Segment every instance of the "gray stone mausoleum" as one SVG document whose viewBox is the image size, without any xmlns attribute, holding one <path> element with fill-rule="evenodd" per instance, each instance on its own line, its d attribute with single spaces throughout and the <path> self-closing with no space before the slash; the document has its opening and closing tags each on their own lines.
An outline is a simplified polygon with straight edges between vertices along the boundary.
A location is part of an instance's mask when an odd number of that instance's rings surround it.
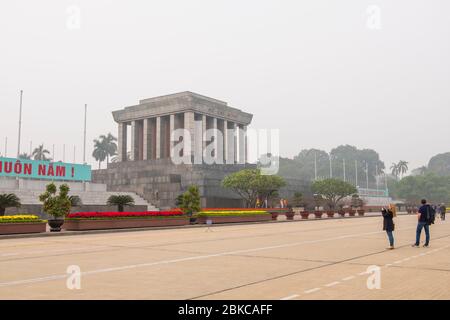
<svg viewBox="0 0 450 320">
<path fill-rule="evenodd" d="M 174 206 L 176 197 L 187 189 L 188 185 L 197 184 L 200 189 L 203 207 L 232 207 L 242 205 L 242 200 L 235 194 L 221 187 L 221 181 L 227 174 L 255 166 L 247 163 L 247 147 L 246 130 L 252 119 L 252 115 L 230 106 L 225 102 L 190 92 L 184 92 L 142 100 L 138 104 L 113 112 L 114 119 L 118 124 L 118 162 L 110 163 L 106 169 L 93 171 L 93 182 L 108 184 L 108 191 L 120 191 L 135 192 L 154 205 L 162 208 Z M 192 160 L 181 164 L 174 164 L 171 153 L 175 144 L 181 144 L 181 155 Z M 213 143 L 213 157 L 217 160 L 215 164 L 194 161 Z M 170 139 L 175 129 L 184 129 L 188 131 L 189 147 L 187 139 Z M 205 133 L 210 129 L 215 129 L 220 132 L 219 141 L 215 138 L 205 139 Z"/>
</svg>

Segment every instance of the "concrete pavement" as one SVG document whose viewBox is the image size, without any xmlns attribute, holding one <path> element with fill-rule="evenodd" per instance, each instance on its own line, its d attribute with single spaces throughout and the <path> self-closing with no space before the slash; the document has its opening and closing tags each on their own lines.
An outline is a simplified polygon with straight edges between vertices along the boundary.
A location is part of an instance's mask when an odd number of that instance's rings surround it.
<svg viewBox="0 0 450 320">
<path fill-rule="evenodd" d="M 293 222 L 195 228 L 158 230 L 120 233 L 0 240 L 0 299 L 287 299 L 450 299 L 450 224 L 439 221 L 431 227 L 432 237 L 430 248 L 411 248 L 415 235 L 416 215 L 396 217 L 396 250 L 384 250 L 388 243 L 385 233 L 381 230 L 382 217 L 326 220 L 311 223 Z M 81 289 L 68 289 L 66 284 L 68 276 L 67 269 L 71 264 L 81 268 Z M 380 266 L 381 288 L 369 290 L 366 283 L 371 274 L 366 273 L 369 266 Z"/>
</svg>

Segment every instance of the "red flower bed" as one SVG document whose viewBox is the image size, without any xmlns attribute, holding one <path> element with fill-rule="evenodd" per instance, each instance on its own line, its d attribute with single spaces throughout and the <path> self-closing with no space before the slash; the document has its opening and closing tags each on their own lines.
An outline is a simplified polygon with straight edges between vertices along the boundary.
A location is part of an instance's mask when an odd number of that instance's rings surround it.
<svg viewBox="0 0 450 320">
<path fill-rule="evenodd" d="M 173 216 L 181 216 L 184 214 L 179 210 L 173 210 L 169 211 L 156 211 L 134 212 L 84 212 L 72 213 L 67 216 L 67 218 L 78 219 L 101 218 L 115 218 L 138 217 L 150 217 Z"/>
<path fill-rule="evenodd" d="M 256 211 L 254 210 L 263 211 L 286 211 L 289 209 L 285 208 L 202 208 L 201 211 Z"/>
</svg>

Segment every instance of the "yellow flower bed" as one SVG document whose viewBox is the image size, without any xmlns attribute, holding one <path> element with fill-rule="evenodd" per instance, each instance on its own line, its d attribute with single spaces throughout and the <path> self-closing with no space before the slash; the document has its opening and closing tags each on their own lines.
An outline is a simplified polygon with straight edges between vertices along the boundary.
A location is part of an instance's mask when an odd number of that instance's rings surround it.
<svg viewBox="0 0 450 320">
<path fill-rule="evenodd" d="M 0 223 L 14 223 L 33 222 L 44 222 L 38 216 L 34 215 L 13 215 L 9 216 L 0 216 Z"/>
</svg>

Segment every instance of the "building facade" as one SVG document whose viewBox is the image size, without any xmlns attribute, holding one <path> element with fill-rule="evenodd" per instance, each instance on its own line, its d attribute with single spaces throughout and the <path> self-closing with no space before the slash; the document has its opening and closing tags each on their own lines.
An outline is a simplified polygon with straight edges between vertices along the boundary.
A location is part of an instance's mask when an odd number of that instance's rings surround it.
<svg viewBox="0 0 450 320">
<path fill-rule="evenodd" d="M 252 115 L 230 106 L 225 102 L 190 92 L 184 92 L 142 100 L 138 104 L 113 112 L 113 117 L 118 125 L 118 161 L 108 165 L 107 169 L 93 171 L 93 182 L 105 183 L 110 191 L 134 192 L 156 206 L 163 208 L 175 206 L 175 198 L 186 190 L 188 186 L 194 184 L 199 186 L 203 207 L 230 207 L 242 205 L 242 200 L 234 193 L 221 187 L 221 182 L 226 175 L 247 168 L 252 168 L 256 166 L 247 163 L 247 147 L 246 130 L 252 119 Z M 173 161 L 177 155 L 186 160 L 181 164 Z M 178 129 L 188 134 L 176 135 Z M 209 161 L 212 154 L 213 164 Z"/>
</svg>

